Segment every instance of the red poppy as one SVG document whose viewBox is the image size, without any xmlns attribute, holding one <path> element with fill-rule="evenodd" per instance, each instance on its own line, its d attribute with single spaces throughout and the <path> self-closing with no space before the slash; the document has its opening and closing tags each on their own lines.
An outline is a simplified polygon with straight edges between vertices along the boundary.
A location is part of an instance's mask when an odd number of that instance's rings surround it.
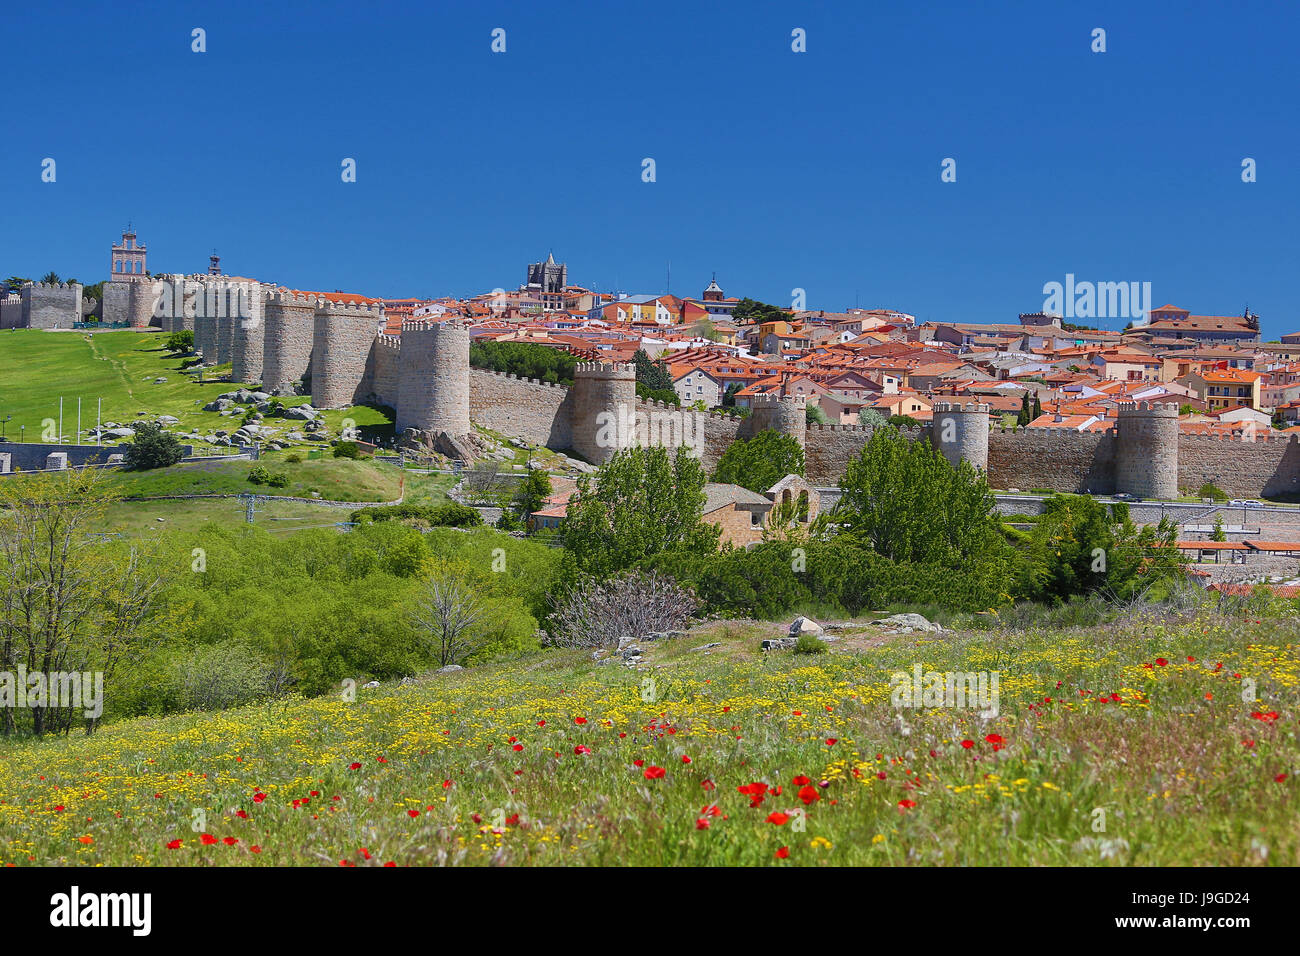
<svg viewBox="0 0 1300 956">
<path fill-rule="evenodd" d="M 414 809 L 408 811 L 408 816 L 412 818 L 417 818 L 421 815 L 421 811 Z"/>
<path fill-rule="evenodd" d="M 904 810 L 914 808 L 918 805 L 915 801 L 909 799 L 906 799 L 899 801 L 898 806 Z"/>
<path fill-rule="evenodd" d="M 876 774 L 878 779 L 883 780 L 887 779 L 887 775 L 885 771 L 881 771 Z"/>
<path fill-rule="evenodd" d="M 637 759 L 633 761 L 634 766 L 639 768 L 644 766 L 645 761 L 641 759 Z"/>
<path fill-rule="evenodd" d="M 1004 739 L 1001 735 L 995 734 L 988 734 L 984 739 L 993 746 L 994 751 L 1002 749 L 1004 743 Z"/>
<path fill-rule="evenodd" d="M 707 830 L 711 825 L 711 821 L 706 818 L 702 817 L 697 819 L 696 824 L 696 830 Z"/>
<path fill-rule="evenodd" d="M 204 833 L 200 835 L 200 840 L 203 845 L 212 845 L 218 842 L 216 837 L 208 833 Z"/>
<path fill-rule="evenodd" d="M 180 839 L 176 839 L 166 844 L 167 848 L 173 850 L 181 848 L 183 844 Z"/>
<path fill-rule="evenodd" d="M 792 779 L 791 784 L 797 786 L 802 786 L 810 784 L 811 782 L 810 778 L 800 775 Z"/>
<path fill-rule="evenodd" d="M 588 722 L 586 717 L 576 717 L 573 722 L 578 725 L 584 725 Z"/>
<path fill-rule="evenodd" d="M 589 747 L 580 744 L 574 747 L 574 755 L 580 755 L 589 754 L 592 752 Z"/>
<path fill-rule="evenodd" d="M 814 802 L 820 800 L 820 794 L 816 788 L 812 786 L 804 786 L 798 792 L 799 799 L 806 805 L 810 805 Z"/>
<path fill-rule="evenodd" d="M 838 742 L 838 738 L 826 738 L 825 743 L 828 746 L 834 746 Z"/>
<path fill-rule="evenodd" d="M 779 826 L 783 825 L 789 820 L 789 816 L 785 813 L 777 811 L 772 813 L 766 818 L 766 822 Z"/>
<path fill-rule="evenodd" d="M 1155 662 L 1156 665 L 1162 667 L 1167 666 L 1168 662 L 1165 658 L 1157 658 Z"/>
<path fill-rule="evenodd" d="M 961 746 L 965 749 L 971 749 L 974 745 L 974 741 L 966 739 L 961 742 Z"/>
<path fill-rule="evenodd" d="M 650 766 L 644 770 L 644 777 L 647 779 L 658 779 L 663 778 L 666 774 L 666 769 L 658 766 Z"/>
<path fill-rule="evenodd" d="M 229 846 L 232 846 L 238 843 L 238 838 L 232 837 L 225 837 L 222 842 Z"/>
<path fill-rule="evenodd" d="M 258 804 L 262 803 L 266 798 L 266 793 L 258 792 L 253 795 L 253 801 Z"/>
<path fill-rule="evenodd" d="M 245 810 L 240 809 L 235 812 L 235 816 L 245 820 L 249 819 L 248 815 Z"/>
<path fill-rule="evenodd" d="M 363 765 L 359 762 L 354 762 L 349 765 L 349 769 L 356 770 L 360 769 Z"/>
<path fill-rule="evenodd" d="M 775 852 L 776 858 L 781 859 L 786 859 L 789 855 L 789 851 L 788 847 L 784 846 L 780 848 Z"/>
<path fill-rule="evenodd" d="M 711 779 L 706 779 L 701 782 L 701 786 L 704 790 L 709 791 L 715 790 L 716 786 Z"/>
<path fill-rule="evenodd" d="M 262 848 L 258 845 L 253 845 L 249 847 L 249 852 L 256 853 L 260 854 Z"/>
<path fill-rule="evenodd" d="M 1284 772 L 1279 774 L 1274 778 L 1276 782 L 1281 783 L 1285 781 L 1288 775 Z"/>
</svg>

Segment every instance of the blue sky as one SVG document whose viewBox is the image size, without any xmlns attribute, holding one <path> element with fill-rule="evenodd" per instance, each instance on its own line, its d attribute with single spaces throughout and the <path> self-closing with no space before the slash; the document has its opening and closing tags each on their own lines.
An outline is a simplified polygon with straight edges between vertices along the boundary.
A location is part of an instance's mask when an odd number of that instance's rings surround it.
<svg viewBox="0 0 1300 956">
<path fill-rule="evenodd" d="M 1042 307 L 1046 281 L 1151 281 L 1153 299 L 1210 314 L 1260 313 L 1266 338 L 1300 329 L 1295 287 L 1300 261 L 1300 71 L 1294 3 L 996 3 L 876 4 L 712 3 L 398 4 L 242 3 L 9 5 L 0 68 L 7 131 L 0 157 L 0 273 L 107 278 L 110 245 L 131 219 L 157 271 L 203 271 L 214 247 L 228 272 L 301 287 L 389 296 L 463 294 L 522 283 L 526 264 L 554 251 L 573 281 L 603 290 L 664 292 L 670 260 L 674 293 L 698 295 L 715 270 L 725 291 L 789 306 L 792 288 L 806 289 L 808 308 L 893 307 L 930 319 L 996 322 Z M 193 27 L 207 30 L 207 53 L 190 52 Z M 1241 182 L 1242 158 L 1256 159 L 1258 182 Z M 793 28 L 807 30 L 807 53 L 791 52 Z M 43 158 L 56 159 L 57 182 L 40 182 Z M 491 53 L 491 30 L 506 29 L 506 53 Z M 957 160 L 957 182 L 941 183 L 941 161 Z M 357 160 L 357 182 L 340 181 L 343 158 Z M 1106 29 L 1106 53 L 1090 51 L 1095 27 Z M 644 157 L 655 159 L 657 182 L 641 182 Z"/>
</svg>

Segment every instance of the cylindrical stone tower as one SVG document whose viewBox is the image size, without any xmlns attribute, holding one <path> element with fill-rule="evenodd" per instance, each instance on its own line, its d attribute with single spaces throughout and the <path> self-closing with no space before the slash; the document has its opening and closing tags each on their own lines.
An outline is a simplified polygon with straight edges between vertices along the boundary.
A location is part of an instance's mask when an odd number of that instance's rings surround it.
<svg viewBox="0 0 1300 956">
<path fill-rule="evenodd" d="M 631 363 L 580 362 L 575 365 L 573 393 L 572 439 L 573 449 L 593 464 L 602 464 L 620 450 L 636 443 L 636 366 Z"/>
<path fill-rule="evenodd" d="M 750 430 L 753 436 L 764 430 L 770 430 L 793 437 L 798 441 L 801 447 L 806 446 L 807 416 L 806 396 L 788 395 L 782 396 L 771 393 L 756 394 L 751 400 Z"/>
<path fill-rule="evenodd" d="M 1117 418 L 1116 462 L 1115 467 L 1117 491 L 1145 498 L 1173 499 L 1178 496 L 1179 461 L 1178 456 L 1179 433 L 1178 422 L 1179 405 L 1170 403 L 1119 403 Z"/>
<path fill-rule="evenodd" d="M 309 369 L 314 342 L 314 323 L 316 300 L 312 297 L 296 295 L 287 291 L 278 291 L 267 295 L 264 305 L 263 389 L 272 390 L 302 379 Z"/>
<path fill-rule="evenodd" d="M 312 405 L 317 408 L 348 408 L 364 398 L 363 384 L 375 339 L 384 322 L 382 307 L 363 304 L 349 305 L 322 298 L 318 304 L 314 320 L 314 343 L 312 357 Z"/>
<path fill-rule="evenodd" d="M 469 404 L 469 364 L 470 332 L 465 324 L 449 320 L 441 322 L 407 321 L 402 322 L 400 357 L 400 375 L 396 416 L 396 431 L 399 436 L 408 428 L 416 428 L 434 437 L 444 432 L 458 440 L 470 433 Z M 377 331 L 372 321 L 369 325 L 369 335 L 372 342 Z"/>
<path fill-rule="evenodd" d="M 955 469 L 961 460 L 965 460 L 982 472 L 987 472 L 990 422 L 990 405 L 981 403 L 964 404 L 939 402 L 934 405 L 930 438 L 932 443 Z"/>
<path fill-rule="evenodd" d="M 196 310 L 194 321 L 194 344 L 197 351 L 201 352 L 205 363 L 214 363 L 218 362 L 217 351 L 216 318 L 206 313 L 203 301 L 203 295 L 201 291 L 195 294 Z"/>
<path fill-rule="evenodd" d="M 232 381 L 248 384 L 261 383 L 263 378 L 263 355 L 265 331 L 264 316 L 264 291 L 260 284 L 254 283 L 249 288 L 246 297 L 240 298 L 247 313 L 236 318 L 233 332 L 232 351 Z"/>
</svg>

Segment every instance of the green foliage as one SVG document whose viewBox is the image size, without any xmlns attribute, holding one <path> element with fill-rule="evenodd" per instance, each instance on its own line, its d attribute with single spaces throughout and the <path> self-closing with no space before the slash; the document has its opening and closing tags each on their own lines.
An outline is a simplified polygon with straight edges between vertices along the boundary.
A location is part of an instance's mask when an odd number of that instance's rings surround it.
<svg viewBox="0 0 1300 956">
<path fill-rule="evenodd" d="M 571 353 L 557 348 L 533 343 L 473 341 L 470 350 L 470 362 L 471 366 L 547 382 L 572 385 L 574 368 L 578 358 Z"/>
<path fill-rule="evenodd" d="M 333 446 L 333 457 L 338 458 L 344 458 L 354 460 L 359 460 L 362 456 L 362 452 L 357 442 L 340 440 L 337 444 Z"/>
<path fill-rule="evenodd" d="M 869 408 L 862 408 L 859 413 L 859 424 L 866 426 L 877 428 L 889 424 L 889 419 L 877 410 Z"/>
<path fill-rule="evenodd" d="M 829 644 L 812 634 L 803 633 L 799 636 L 793 649 L 793 653 L 803 655 L 812 655 L 824 653 L 829 650 Z"/>
<path fill-rule="evenodd" d="M 832 519 L 892 561 L 959 567 L 975 559 L 997 558 L 1006 551 L 995 509 L 995 503 L 984 476 L 963 459 L 955 470 L 928 441 L 910 441 L 894 429 L 877 429 L 857 458 L 851 460 L 840 483 L 843 493 Z"/>
<path fill-rule="evenodd" d="M 722 407 L 731 408 L 735 407 L 736 394 L 744 388 L 744 384 L 740 382 L 733 382 L 726 387 L 721 399 L 721 403 Z"/>
<path fill-rule="evenodd" d="M 168 351 L 178 353 L 188 353 L 194 350 L 194 332 L 190 330 L 181 330 L 170 333 L 165 343 L 165 347 Z"/>
<path fill-rule="evenodd" d="M 815 404 L 810 404 L 806 406 L 805 417 L 806 423 L 810 425 L 823 425 L 829 423 L 829 418 L 819 405 Z"/>
<path fill-rule="evenodd" d="M 548 497 L 552 494 L 552 484 L 548 473 L 537 468 L 530 468 L 515 494 L 515 512 L 524 519 L 544 506 Z"/>
<path fill-rule="evenodd" d="M 419 524 L 426 527 L 445 527 L 464 528 L 480 526 L 483 522 L 481 514 L 477 509 L 453 502 L 439 505 L 425 505 L 406 503 L 360 509 L 351 513 L 350 521 L 359 524 L 378 522 L 407 522 Z"/>
<path fill-rule="evenodd" d="M 1226 534 L 1221 515 L 1216 515 L 1212 536 L 1212 540 L 1216 542 L 1226 542 Z"/>
<path fill-rule="evenodd" d="M 752 491 L 761 493 L 766 491 L 788 474 L 805 475 L 805 457 L 803 448 L 795 437 L 765 429 L 748 440 L 741 439 L 732 443 L 721 457 L 713 477 L 713 481 L 740 485 Z"/>
<path fill-rule="evenodd" d="M 698 460 L 680 448 L 673 457 L 663 448 L 634 447 L 620 451 L 593 476 L 579 477 L 575 499 L 571 500 L 563 532 L 565 547 L 571 555 L 576 571 L 601 577 L 632 567 L 636 562 L 668 550 L 704 554 L 716 551 L 719 529 L 702 522 L 706 476 Z"/>
<path fill-rule="evenodd" d="M 788 319 L 790 314 L 776 306 L 746 297 L 740 300 L 730 316 L 738 324 L 760 323 Z"/>
<path fill-rule="evenodd" d="M 184 451 L 178 439 L 158 424 L 145 422 L 134 425 L 135 434 L 132 443 L 126 447 L 125 456 L 126 467 L 133 470 L 147 470 L 171 466 L 181 461 L 184 456 Z"/>
<path fill-rule="evenodd" d="M 1215 501 L 1226 501 L 1230 499 L 1227 494 L 1213 483 L 1207 481 L 1201 485 L 1197 492 L 1197 497 L 1205 498 L 1209 498 Z"/>
<path fill-rule="evenodd" d="M 680 406 L 680 397 L 673 388 L 661 389 L 653 389 L 638 381 L 635 386 L 636 396 L 642 400 L 652 402 L 657 401 L 667 405 Z"/>
<path fill-rule="evenodd" d="M 900 429 L 910 429 L 920 427 L 921 422 L 909 416 L 900 414 L 896 414 L 889 417 L 888 424 Z"/>
<path fill-rule="evenodd" d="M 290 483 L 289 475 L 283 472 L 274 472 L 262 465 L 257 465 L 250 470 L 247 479 L 251 484 L 264 485 L 274 488 L 286 488 Z"/>
<path fill-rule="evenodd" d="M 636 380 L 639 385 L 644 385 L 649 392 L 674 392 L 674 384 L 666 363 L 661 359 L 652 361 L 646 352 L 642 349 L 638 349 L 633 356 L 633 361 L 636 367 Z"/>
</svg>

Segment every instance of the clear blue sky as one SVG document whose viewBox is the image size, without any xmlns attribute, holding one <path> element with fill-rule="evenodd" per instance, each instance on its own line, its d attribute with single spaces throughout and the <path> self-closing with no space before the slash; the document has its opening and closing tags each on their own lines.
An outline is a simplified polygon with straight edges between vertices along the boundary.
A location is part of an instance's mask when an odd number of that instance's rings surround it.
<svg viewBox="0 0 1300 956">
<path fill-rule="evenodd" d="M 1300 20 L 1295 3 L 961 3 L 926 4 L 664 3 L 390 4 L 343 3 L 9 4 L 0 22 L 6 130 L 0 157 L 0 273 L 107 278 L 110 245 L 129 218 L 149 248 L 152 271 L 203 271 L 215 246 L 227 272 L 295 286 L 389 296 L 465 294 L 523 282 L 526 264 L 554 251 L 580 285 L 660 293 L 672 260 L 672 291 L 698 296 L 715 269 L 726 292 L 788 305 L 793 287 L 806 289 L 808 308 L 896 307 L 933 320 L 1004 321 L 1042 306 L 1045 281 L 1151 281 L 1155 306 L 1171 301 L 1194 312 L 1238 314 L 1248 301 L 1268 337 L 1300 329 L 1296 290 L 1300 261 Z M 192 27 L 206 28 L 208 53 L 190 52 Z M 957 159 L 957 183 L 939 181 L 943 158 Z M 1092 28 L 1107 30 L 1107 53 L 1090 52 Z M 357 183 L 341 182 L 342 158 L 357 159 Z M 807 30 L 807 53 L 791 52 L 791 29 Z M 1242 158 L 1257 160 L 1258 182 L 1241 182 Z M 43 158 L 57 160 L 57 183 L 40 182 Z M 657 183 L 641 182 L 642 158 L 656 159 Z M 506 29 L 507 53 L 490 52 L 494 27 Z"/>
</svg>

